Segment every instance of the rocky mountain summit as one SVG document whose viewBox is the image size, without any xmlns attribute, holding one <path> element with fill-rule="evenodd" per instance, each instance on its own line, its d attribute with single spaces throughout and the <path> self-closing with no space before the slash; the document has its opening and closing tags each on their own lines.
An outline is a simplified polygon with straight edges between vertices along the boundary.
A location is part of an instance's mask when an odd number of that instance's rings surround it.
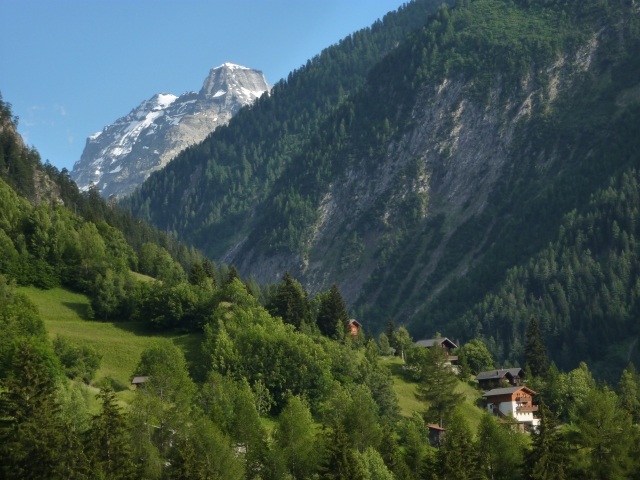
<svg viewBox="0 0 640 480">
<path fill-rule="evenodd" d="M 164 93 L 158 94 L 143 102 L 128 114 L 88 138 L 81 159 L 75 163 L 71 176 L 82 190 L 87 190 L 92 183 L 98 186 L 102 196 L 107 197 L 113 195 L 120 197 L 129 194 L 154 171 L 161 169 L 180 152 L 192 144 L 199 143 L 218 126 L 226 124 L 243 106 L 251 103 L 271 88 L 262 72 L 230 63 L 211 69 L 200 92 L 187 92 L 180 96 Z"/>
</svg>

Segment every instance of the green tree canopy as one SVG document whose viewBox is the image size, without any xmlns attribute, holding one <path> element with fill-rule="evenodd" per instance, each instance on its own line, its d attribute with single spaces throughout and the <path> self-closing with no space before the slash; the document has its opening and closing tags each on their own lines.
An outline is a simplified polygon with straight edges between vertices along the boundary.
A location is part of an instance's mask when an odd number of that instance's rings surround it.
<svg viewBox="0 0 640 480">
<path fill-rule="evenodd" d="M 347 328 L 349 318 L 346 305 L 337 285 L 333 284 L 325 296 L 322 297 L 318 312 L 317 320 L 317 324 L 320 330 L 324 335 L 337 340 L 342 339 Z"/>
<path fill-rule="evenodd" d="M 419 362 L 416 366 L 420 373 L 417 397 L 428 405 L 423 415 L 426 422 L 436 423 L 443 427 L 444 422 L 464 400 L 464 395 L 455 392 L 458 381 L 448 361 L 448 353 L 445 349 L 435 346 L 427 350 L 419 358 Z"/>
<path fill-rule="evenodd" d="M 535 317 L 531 317 L 526 333 L 525 356 L 525 361 L 526 365 L 530 370 L 533 376 L 543 376 L 546 374 L 548 366 L 548 361 L 546 353 L 546 348 L 543 341 L 542 334 Z"/>
<path fill-rule="evenodd" d="M 311 306 L 307 293 L 301 285 L 286 271 L 280 284 L 278 284 L 277 292 L 274 298 L 267 304 L 267 308 L 271 315 L 281 317 L 285 323 L 293 325 L 298 329 L 304 324 L 308 324 L 312 323 L 311 312 Z"/>
</svg>

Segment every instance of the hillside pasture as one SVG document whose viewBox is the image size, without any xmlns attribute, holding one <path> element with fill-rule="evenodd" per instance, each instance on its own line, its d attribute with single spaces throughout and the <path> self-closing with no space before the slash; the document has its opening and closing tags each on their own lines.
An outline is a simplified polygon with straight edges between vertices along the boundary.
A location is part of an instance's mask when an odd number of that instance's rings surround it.
<svg viewBox="0 0 640 480">
<path fill-rule="evenodd" d="M 143 351 L 159 338 L 168 338 L 184 351 L 191 370 L 198 370 L 201 335 L 192 333 L 160 332 L 149 331 L 141 322 L 86 320 L 90 300 L 86 296 L 60 288 L 41 290 L 34 287 L 20 287 L 19 291 L 27 295 L 37 305 L 48 332 L 52 339 L 59 335 L 65 336 L 79 344 L 92 345 L 102 356 L 101 366 L 94 379 L 94 383 L 106 379 L 123 400 L 130 399 L 133 386 L 129 383 Z"/>
</svg>

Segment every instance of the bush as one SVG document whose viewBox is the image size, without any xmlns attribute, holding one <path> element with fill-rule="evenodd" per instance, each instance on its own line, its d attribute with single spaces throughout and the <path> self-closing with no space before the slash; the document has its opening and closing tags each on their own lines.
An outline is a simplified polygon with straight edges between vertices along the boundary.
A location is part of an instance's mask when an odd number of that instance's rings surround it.
<svg viewBox="0 0 640 480">
<path fill-rule="evenodd" d="M 78 346 L 73 344 L 67 337 L 57 336 L 54 342 L 54 350 L 65 370 L 65 374 L 70 378 L 79 378 L 88 384 L 100 366 L 102 356 L 92 347 L 87 345 Z"/>
</svg>

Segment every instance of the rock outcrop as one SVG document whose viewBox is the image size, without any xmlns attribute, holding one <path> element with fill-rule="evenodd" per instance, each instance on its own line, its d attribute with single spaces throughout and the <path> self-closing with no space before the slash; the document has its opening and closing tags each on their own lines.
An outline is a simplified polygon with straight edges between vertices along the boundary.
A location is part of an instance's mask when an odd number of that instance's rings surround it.
<svg viewBox="0 0 640 480">
<path fill-rule="evenodd" d="M 120 197 L 131 193 L 154 171 L 161 169 L 179 153 L 190 145 L 200 142 L 217 127 L 225 124 L 245 105 L 250 104 L 271 88 L 262 72 L 230 63 L 225 63 L 219 67 L 212 69 L 199 92 L 188 92 L 178 97 L 172 94 L 160 93 L 143 102 L 126 116 L 107 126 L 101 131 L 89 137 L 80 160 L 75 164 L 71 176 L 82 190 L 87 190 L 92 183 L 98 187 L 102 196 L 107 197 L 113 195 Z"/>
</svg>

